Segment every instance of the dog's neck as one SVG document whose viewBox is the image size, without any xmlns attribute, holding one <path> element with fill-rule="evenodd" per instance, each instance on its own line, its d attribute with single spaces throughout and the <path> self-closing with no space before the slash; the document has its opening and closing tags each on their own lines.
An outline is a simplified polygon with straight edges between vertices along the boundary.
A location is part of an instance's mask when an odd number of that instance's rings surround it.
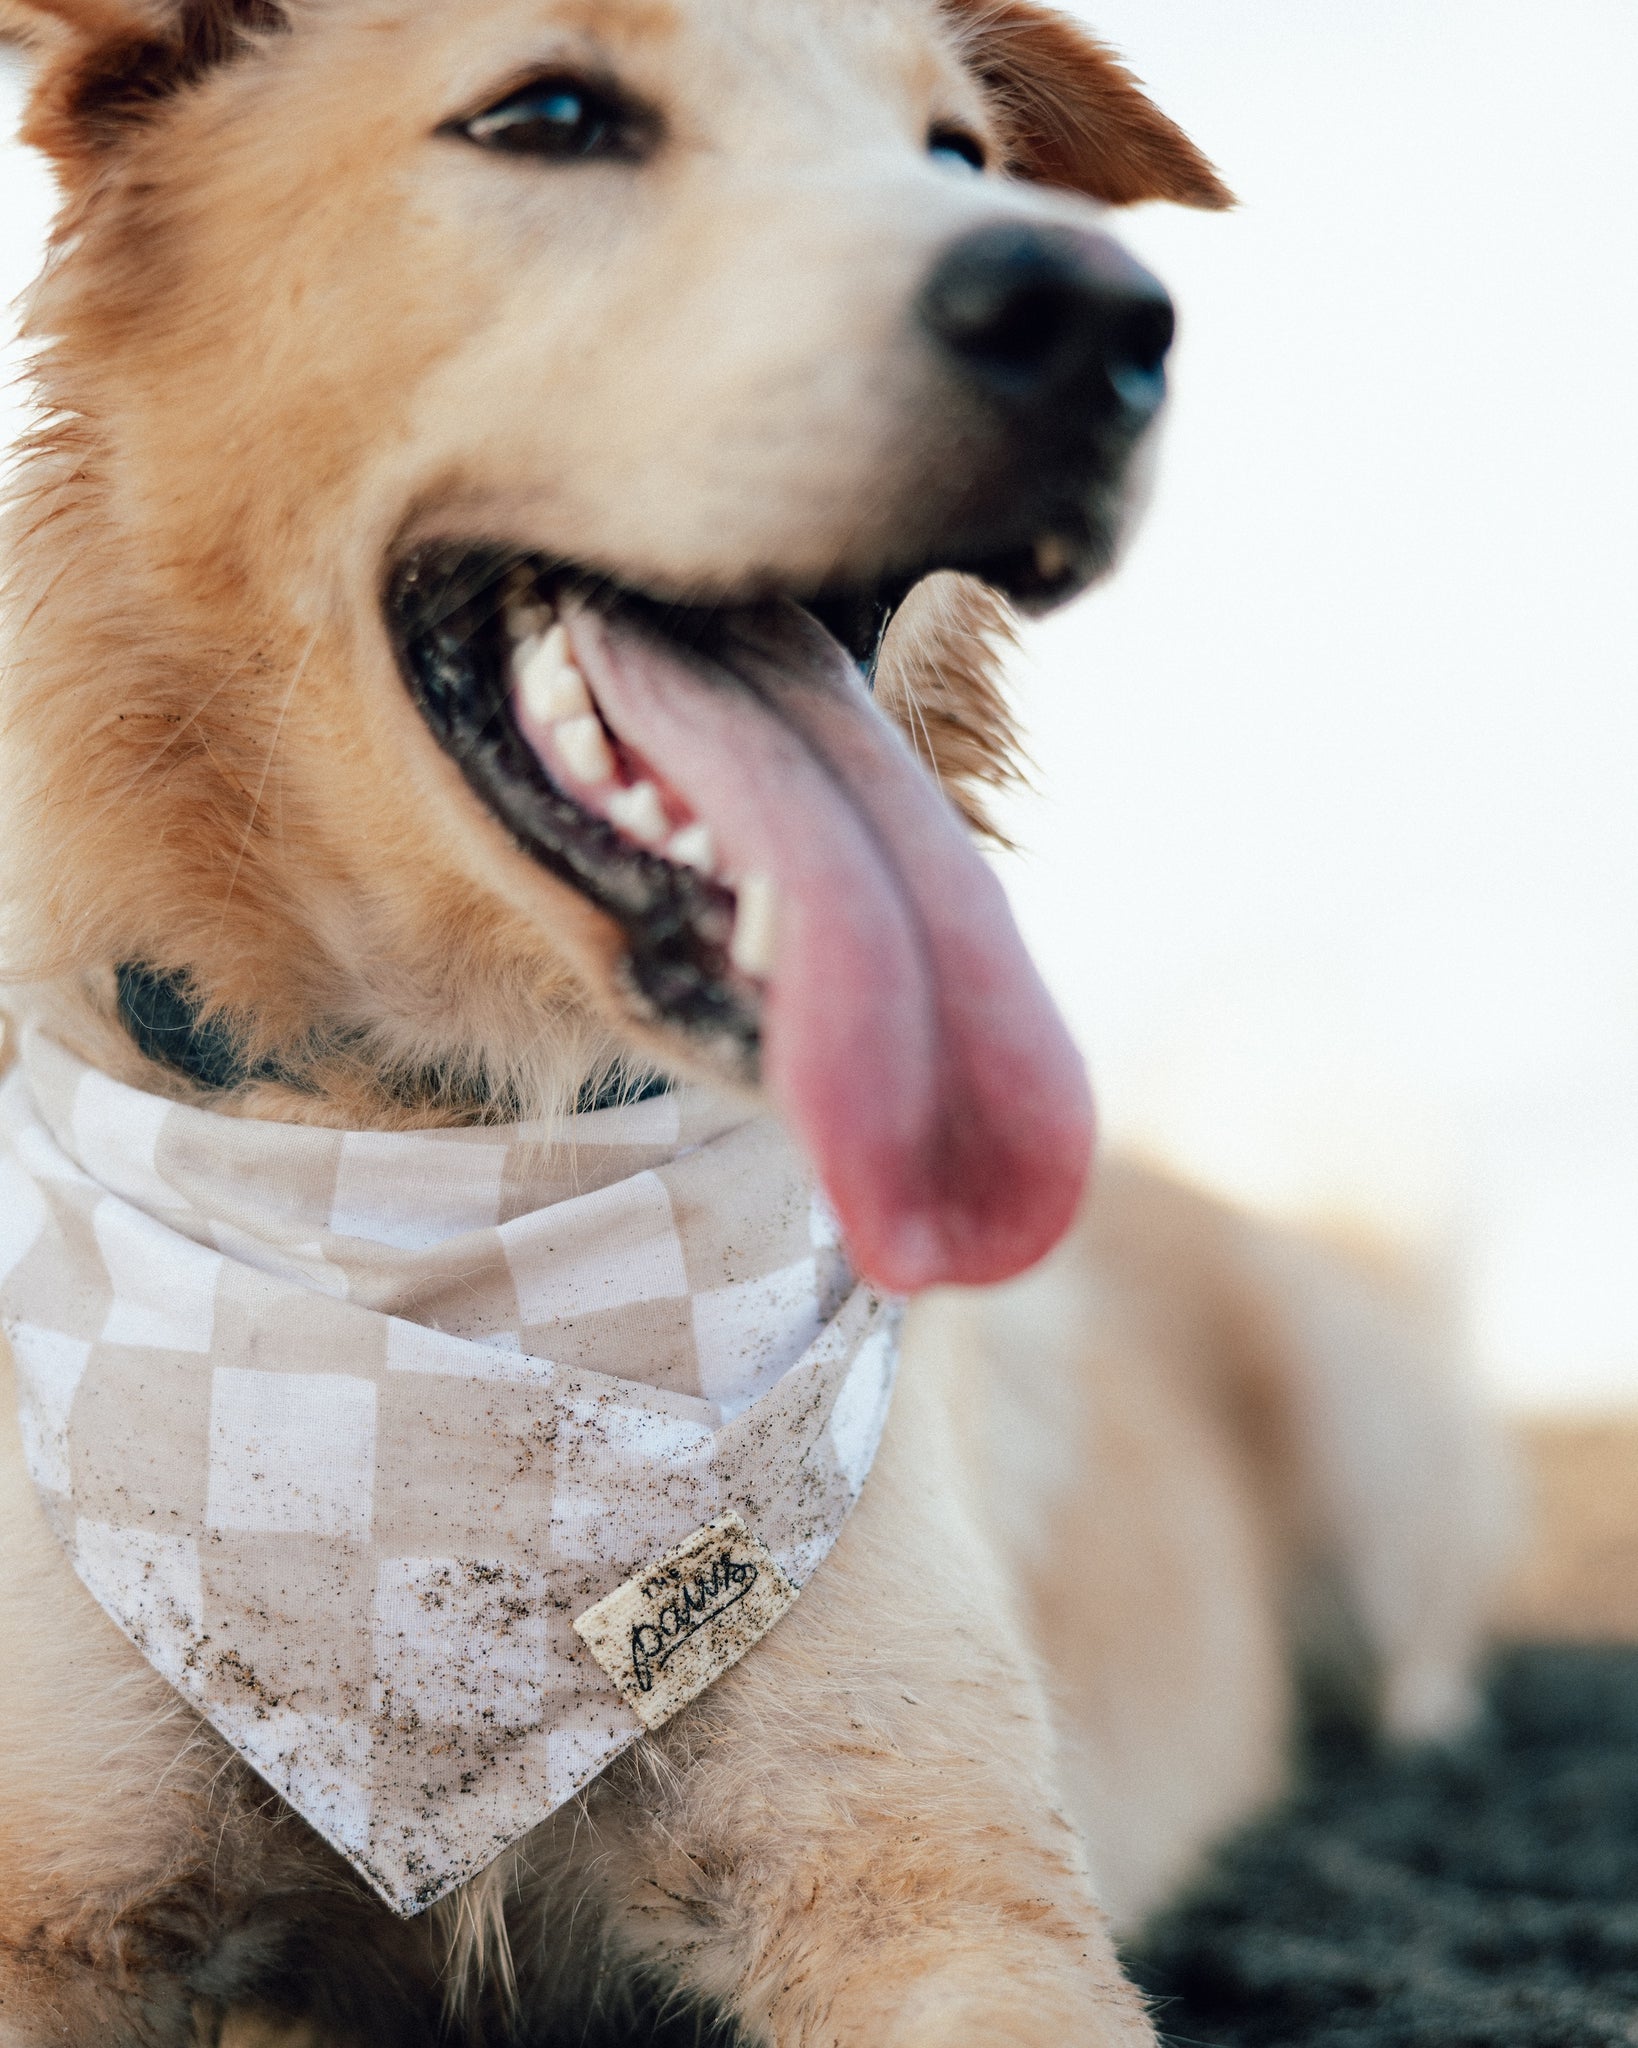
<svg viewBox="0 0 1638 2048">
<path fill-rule="evenodd" d="M 182 978 L 131 962 L 114 970 L 119 1019 L 143 1058 L 215 1096 L 257 1084 L 309 1091 L 313 1085 L 301 1067 L 272 1056 L 251 1058 L 226 1022 L 205 1014 Z M 472 1122 L 502 1122 L 516 1119 L 518 1105 L 498 1099 L 489 1087 L 453 1076 L 440 1067 L 384 1078 L 393 1098 L 405 1106 L 434 1101 L 448 1108 L 456 1098 L 468 1105 Z M 672 1084 L 664 1074 L 641 1074 L 619 1066 L 583 1085 L 574 1105 L 578 1114 L 659 1098 Z"/>
<path fill-rule="evenodd" d="M 276 1058 L 250 1059 L 232 1031 L 220 1020 L 204 1015 L 181 978 L 130 962 L 114 970 L 119 1018 L 138 1050 L 150 1061 L 175 1073 L 209 1094 L 221 1093 L 255 1082 L 301 1086 L 301 1080 Z"/>
</svg>

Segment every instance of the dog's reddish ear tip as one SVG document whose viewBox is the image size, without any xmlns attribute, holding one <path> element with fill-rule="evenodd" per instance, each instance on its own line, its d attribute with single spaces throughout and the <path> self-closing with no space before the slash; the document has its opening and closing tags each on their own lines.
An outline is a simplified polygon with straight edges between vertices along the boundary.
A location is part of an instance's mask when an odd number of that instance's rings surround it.
<svg viewBox="0 0 1638 2048">
<path fill-rule="evenodd" d="M 1156 107 L 1118 57 L 1074 18 L 1038 0 L 942 0 L 968 62 L 990 93 L 1014 162 L 1023 176 L 1120 207 L 1158 200 L 1205 210 L 1227 211 L 1236 201 L 1211 164 L 1181 129 Z"/>
<path fill-rule="evenodd" d="M 1214 165 L 1190 143 L 1193 160 L 1193 190 L 1180 202 L 1201 210 L 1228 211 L 1237 208 L 1240 202 L 1234 191 L 1225 183 Z"/>
<path fill-rule="evenodd" d="M 1202 160 L 1201 171 L 1197 181 L 1177 202 L 1198 210 L 1225 212 L 1235 210 L 1240 204 L 1238 197 L 1222 180 L 1213 167 Z"/>
<path fill-rule="evenodd" d="M 1079 192 L 1116 208 L 1159 202 L 1219 213 L 1235 208 L 1239 202 L 1211 164 L 1179 130 L 1133 90 L 1121 87 L 1119 100 L 1109 95 L 1077 123 L 1060 118 L 1052 128 L 1014 143 L 1014 153 L 1024 175 L 1049 186 Z"/>
<path fill-rule="evenodd" d="M 1235 209 L 1240 202 L 1211 163 L 1185 135 L 1161 116 L 1147 132 L 1131 137 L 1124 155 L 1106 148 L 1084 151 L 1077 166 L 1082 178 L 1102 186 L 1098 195 L 1115 205 L 1161 202 L 1203 211 L 1224 212 Z"/>
</svg>

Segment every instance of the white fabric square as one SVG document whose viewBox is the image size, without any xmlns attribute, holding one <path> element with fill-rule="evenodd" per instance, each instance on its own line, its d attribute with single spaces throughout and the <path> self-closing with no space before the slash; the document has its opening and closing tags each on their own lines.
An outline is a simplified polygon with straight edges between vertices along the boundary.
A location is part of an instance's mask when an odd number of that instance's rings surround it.
<svg viewBox="0 0 1638 2048">
<path fill-rule="evenodd" d="M 413 1174 L 405 1171 L 404 1137 L 400 1134 L 365 1132 L 344 1135 L 330 1224 L 334 1233 L 407 1250 L 423 1250 L 498 1223 L 507 1149 L 503 1143 L 419 1142 Z"/>
<path fill-rule="evenodd" d="M 554 1722 L 547 1739 L 547 1786 L 554 1806 L 564 1804 L 604 1769 L 613 1755 L 641 1732 L 641 1723 L 625 1702 L 615 1698 L 570 1704 Z"/>
<path fill-rule="evenodd" d="M 576 1120 L 584 1144 L 661 1148 L 677 1144 L 680 1134 L 680 1097 L 674 1090 L 664 1095 L 595 1112 Z"/>
<path fill-rule="evenodd" d="M 322 1246 L 316 1243 L 288 1246 L 253 1234 L 226 1220 L 212 1219 L 209 1228 L 210 1239 L 228 1259 L 274 1277 L 342 1301 L 349 1294 L 349 1283 L 345 1270 L 327 1259 Z"/>
<path fill-rule="evenodd" d="M 101 1335 L 105 1343 L 202 1354 L 210 1351 L 214 1329 L 216 1290 L 223 1263 L 221 1255 L 202 1248 L 115 1197 L 99 1201 L 93 1216 L 93 1228 L 114 1295 Z"/>
<path fill-rule="evenodd" d="M 83 1582 L 134 1639 L 154 1668 L 172 1684 L 182 1686 L 188 1659 L 202 1631 L 203 1595 L 198 1543 L 192 1538 L 171 1537 L 140 1529 L 126 1529 L 81 1518 L 75 1525 L 75 1566 Z"/>
<path fill-rule="evenodd" d="M 896 1331 L 889 1326 L 876 1329 L 861 1345 L 832 1409 L 829 1427 L 831 1443 L 839 1465 L 853 1493 L 860 1491 L 875 1457 L 888 1412 L 896 1362 Z"/>
<path fill-rule="evenodd" d="M 15 1134 L 12 1142 L 17 1160 L 36 1179 L 84 1189 L 100 1186 L 74 1162 L 44 1127 L 30 1126 Z"/>
<path fill-rule="evenodd" d="M 72 1134 L 78 1157 L 94 1161 L 98 1178 L 106 1188 L 147 1210 L 184 1206 L 176 1191 L 156 1170 L 156 1152 L 160 1135 L 173 1106 L 165 1100 L 127 1087 L 90 1068 L 79 1077 L 74 1096 Z"/>
<path fill-rule="evenodd" d="M 209 1528 L 366 1538 L 371 1530 L 378 1394 L 372 1381 L 340 1374 L 279 1373 L 239 1368 L 218 1368 L 213 1372 L 206 1519 Z"/>
<path fill-rule="evenodd" d="M 48 1206 L 31 1178 L 13 1158 L 4 1155 L 0 1160 L 0 1281 L 7 1279 L 38 1241 L 49 1219 Z"/>
<path fill-rule="evenodd" d="M 583 1393 L 560 1400 L 549 1539 L 557 1560 L 600 1564 L 640 1530 L 644 1545 L 662 1551 L 710 1517 L 701 1511 L 716 1443 L 715 1431 L 707 1424 L 647 1407 L 601 1400 Z M 669 1485 L 655 1485 L 656 1471 L 666 1473 Z"/>
<path fill-rule="evenodd" d="M 89 1342 L 21 1321 L 8 1328 L 17 1372 L 28 1396 L 19 1410 L 25 1450 L 36 1484 L 64 1495 L 71 1489 L 67 1437 L 70 1410 L 92 1348 Z"/>
<path fill-rule="evenodd" d="M 500 1233 L 517 1292 L 522 1321 L 525 1325 L 573 1318 L 634 1302 L 686 1296 L 689 1290 L 686 1266 L 666 1185 L 654 1173 L 643 1173 L 610 1187 L 518 1219 L 502 1227 Z"/>
<path fill-rule="evenodd" d="M 564 1563 L 602 1563 L 610 1550 L 609 1532 L 628 1505 L 612 1484 L 598 1485 L 581 1479 L 571 1488 L 559 1488 L 554 1492 L 550 1522 L 550 1543 L 553 1560 Z"/>
<path fill-rule="evenodd" d="M 835 1212 L 822 1190 L 816 1187 L 810 1199 L 809 1220 L 810 1241 L 816 1251 L 840 1251 L 845 1247 L 840 1224 Z"/>
<path fill-rule="evenodd" d="M 369 1848 L 372 1811 L 370 1791 L 371 1730 L 367 1721 L 308 1714 L 256 1702 L 239 1707 L 223 1702 L 212 1707 L 211 1719 L 222 1735 L 239 1750 L 255 1745 L 259 1770 L 330 1843 L 346 1854 L 359 1855 Z"/>
<path fill-rule="evenodd" d="M 716 1435 L 710 1424 L 648 1406 L 601 1404 L 583 1397 L 565 1405 L 564 1426 L 573 1434 L 573 1421 L 587 1416 L 596 1420 L 580 1440 L 583 1446 L 595 1441 L 598 1455 L 611 1472 L 627 1471 L 634 1480 L 659 1467 L 681 1472 L 707 1464 L 715 1449 Z M 574 1466 L 560 1460 L 561 1483 L 568 1483 Z"/>
<path fill-rule="evenodd" d="M 701 1292 L 693 1299 L 693 1323 L 701 1393 L 718 1404 L 726 1418 L 732 1418 L 768 1388 L 801 1357 L 820 1332 L 816 1259 L 809 1258 L 764 1276 Z"/>
<path fill-rule="evenodd" d="M 526 1355 L 515 1332 L 496 1332 L 479 1340 L 458 1337 L 395 1317 L 387 1323 L 386 1364 L 389 1371 L 469 1379 L 536 1384 L 548 1384 L 559 1370 L 552 1363 Z"/>
<path fill-rule="evenodd" d="M 547 1693 L 572 1690 L 575 1668 L 553 1648 L 556 1619 L 550 1603 L 551 1588 L 543 1575 L 504 1560 L 398 1557 L 384 1559 L 377 1576 L 373 1622 L 376 1651 L 375 1711 L 400 1717 L 410 1712 L 425 1726 L 486 1725 L 496 1734 L 539 1726 Z"/>
</svg>

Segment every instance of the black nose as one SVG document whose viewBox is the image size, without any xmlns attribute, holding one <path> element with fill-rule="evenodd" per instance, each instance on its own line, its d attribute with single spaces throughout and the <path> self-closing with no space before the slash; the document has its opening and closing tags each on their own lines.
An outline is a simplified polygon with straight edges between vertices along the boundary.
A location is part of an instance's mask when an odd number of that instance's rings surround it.
<svg viewBox="0 0 1638 2048">
<path fill-rule="evenodd" d="M 1156 411 L 1165 393 L 1164 363 L 1176 331 L 1172 303 L 1160 283 L 1110 238 L 1073 229 L 996 222 L 968 234 L 945 251 L 921 293 L 917 314 L 949 364 L 969 386 L 1013 408 L 1030 411 L 1089 405 L 1136 428 Z"/>
</svg>

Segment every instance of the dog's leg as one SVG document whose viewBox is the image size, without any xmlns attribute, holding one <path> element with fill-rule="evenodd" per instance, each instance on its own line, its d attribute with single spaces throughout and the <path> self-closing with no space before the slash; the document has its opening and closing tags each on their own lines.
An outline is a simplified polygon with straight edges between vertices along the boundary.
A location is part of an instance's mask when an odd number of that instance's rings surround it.
<svg viewBox="0 0 1638 2048">
<path fill-rule="evenodd" d="M 631 1754 L 585 1803 L 531 1845 L 537 1869 L 559 1862 L 518 1933 L 535 1946 L 543 1917 L 562 1927 L 594 1908 L 613 1953 L 732 2016 L 751 2037 L 785 2048 L 965 2048 L 974 2043 L 1104 2048 L 1153 2040 L 1139 2000 L 1123 1980 L 1088 1883 L 1080 1842 L 1058 1807 L 1044 1697 L 1015 1625 L 1012 1594 L 967 1509 L 937 1362 L 910 1349 L 877 1467 L 835 1551 L 779 1627 L 660 1739 Z"/>
<path fill-rule="evenodd" d="M 1120 1929 L 1135 1925 L 1189 1876 L 1212 1841 L 1278 1791 L 1288 1767 L 1297 1656 L 1333 1706 L 1376 1717 L 1392 1737 L 1441 1735 L 1460 1725 L 1506 1554 L 1509 1519 L 1502 1447 L 1415 1286 L 1295 1232 L 1259 1222 L 1158 1176 L 1113 1165 L 1079 1228 L 1049 1262 L 1007 1287 L 929 1304 L 941 1346 L 961 1362 L 970 1391 L 958 1411 L 972 1430 L 986 1518 L 1023 1591 L 1065 1737 L 1064 1790 L 1087 1838 L 1099 1891 Z"/>
</svg>

